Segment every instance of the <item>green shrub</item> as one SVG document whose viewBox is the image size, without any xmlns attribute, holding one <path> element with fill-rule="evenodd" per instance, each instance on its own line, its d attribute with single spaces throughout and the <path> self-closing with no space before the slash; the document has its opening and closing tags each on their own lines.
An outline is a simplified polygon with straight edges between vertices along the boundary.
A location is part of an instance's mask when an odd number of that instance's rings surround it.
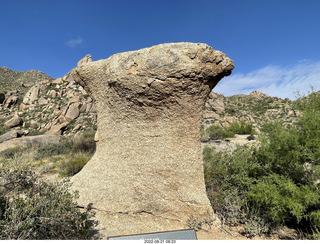
<svg viewBox="0 0 320 244">
<path fill-rule="evenodd" d="M 30 130 L 29 134 L 27 135 L 31 136 L 35 136 L 44 134 L 44 133 L 37 130 Z"/>
<path fill-rule="evenodd" d="M 245 147 L 238 147 L 232 154 L 226 153 L 214 153 L 208 149 L 204 149 L 205 178 L 208 196 L 215 212 L 229 225 L 243 224 L 248 235 L 267 233 L 273 228 L 282 224 L 286 224 L 297 226 L 301 223 L 314 228 L 320 228 L 318 224 L 320 207 L 320 195 L 318 190 L 314 184 L 298 184 L 286 176 L 286 173 L 273 173 L 268 166 L 258 161 L 253 149 L 249 149 Z"/>
<path fill-rule="evenodd" d="M 296 106 L 303 114 L 299 119 L 298 124 L 300 132 L 300 136 L 301 144 L 303 144 L 307 150 L 306 152 L 311 161 L 315 161 L 320 162 L 320 142 L 319 138 L 320 134 L 320 93 L 312 93 L 306 98 L 302 98 L 297 101 Z"/>
<path fill-rule="evenodd" d="M 211 140 L 216 140 L 223 139 L 227 138 L 234 137 L 234 133 L 227 128 L 216 125 L 212 125 L 206 129 L 206 133 Z"/>
<path fill-rule="evenodd" d="M 251 204 L 251 208 L 257 211 L 266 211 L 268 219 L 276 224 L 292 223 L 299 224 L 303 218 L 308 218 L 317 225 L 320 218 L 315 214 L 316 212 L 310 210 L 320 204 L 320 194 L 314 185 L 297 185 L 290 179 L 284 176 L 277 174 L 270 174 L 257 180 L 255 184 L 251 185 L 248 194 L 248 200 Z M 314 219 L 310 216 L 316 217 Z"/>
<path fill-rule="evenodd" d="M 41 159 L 57 155 L 66 154 L 70 152 L 70 148 L 66 147 L 63 143 L 51 143 L 38 147 L 34 155 L 34 159 L 38 160 Z"/>
<path fill-rule="evenodd" d="M 208 138 L 212 140 L 216 140 L 234 137 L 236 133 L 237 134 L 248 134 L 252 135 L 255 134 L 254 127 L 253 129 L 253 124 L 248 122 L 242 121 L 238 122 L 235 122 L 231 123 L 229 127 L 222 127 L 218 125 L 212 125 L 205 130 L 205 132 L 202 132 L 201 136 L 204 138 L 207 136 Z"/>
<path fill-rule="evenodd" d="M 81 152 L 93 154 L 95 152 L 96 148 L 96 143 L 94 139 L 95 133 L 95 131 L 87 131 L 85 132 L 74 139 L 73 143 L 72 148 L 74 152 Z"/>
<path fill-rule="evenodd" d="M 95 132 L 96 131 L 87 131 L 82 134 L 76 137 L 72 138 L 63 138 L 63 139 L 60 143 L 64 145 L 67 149 L 68 147 L 70 151 L 72 153 L 87 153 L 92 154 L 95 152 L 96 148 L 96 144 L 94 140 Z"/>
<path fill-rule="evenodd" d="M 78 156 L 62 164 L 60 172 L 60 176 L 63 177 L 72 176 L 76 174 L 81 171 L 81 170 L 86 164 L 90 159 L 90 158 L 82 156 Z"/>
<path fill-rule="evenodd" d="M 81 211 L 77 208 L 77 204 L 74 200 L 78 195 L 69 191 L 70 184 L 66 181 L 62 183 L 49 184 L 39 180 L 37 176 L 32 171 L 26 170 L 16 171 L 11 171 L 0 170 L 0 180 L 1 184 L 0 189 L 0 239 L 34 240 L 81 239 L 90 239 L 94 233 L 93 228 L 95 224 L 91 219 L 92 215 L 89 210 L 85 211 Z"/>
<path fill-rule="evenodd" d="M 4 150 L 0 152 L 0 156 L 4 158 L 5 159 L 12 159 L 16 157 L 21 155 L 25 150 L 26 152 L 26 148 L 16 147 L 12 148 L 9 148 Z"/>
<path fill-rule="evenodd" d="M 249 175 L 254 172 L 256 167 L 248 159 L 251 154 L 250 150 L 243 148 L 236 149 L 233 154 L 226 153 L 222 152 L 214 153 L 214 150 L 206 147 L 203 154 L 204 164 L 204 171 L 207 193 L 213 208 L 220 218 L 222 218 L 227 224 L 234 225 L 243 219 L 243 214 L 242 210 L 245 205 L 245 197 L 243 194 L 247 191 L 253 180 Z"/>
<path fill-rule="evenodd" d="M 257 158 L 255 159 L 260 161 L 261 165 L 270 173 L 275 173 L 286 176 L 292 179 L 297 183 L 306 183 L 307 180 L 310 184 L 312 181 L 308 174 L 308 173 L 305 169 L 304 165 L 306 161 L 305 147 L 300 143 L 300 137 L 298 128 L 293 127 L 286 129 L 282 123 L 276 122 L 275 123 L 265 124 L 262 130 L 266 133 L 264 136 L 260 138 L 262 142 L 258 150 L 255 151 L 254 156 Z"/>
<path fill-rule="evenodd" d="M 232 116 L 236 114 L 236 110 L 233 108 L 226 108 L 225 111 L 225 113 L 231 115 Z"/>
<path fill-rule="evenodd" d="M 8 129 L 2 126 L 0 126 L 0 135 L 4 134 L 9 131 Z"/>
<path fill-rule="evenodd" d="M 233 132 L 234 134 L 238 134 L 243 135 L 248 134 L 252 135 L 255 134 L 254 127 L 253 129 L 253 124 L 249 122 L 246 122 L 242 120 L 239 122 L 232 122 L 229 127 L 229 130 Z"/>
<path fill-rule="evenodd" d="M 220 217 L 227 223 L 234 225 L 239 223 L 244 225 L 245 232 L 251 235 L 269 232 L 273 228 L 283 224 L 300 229 L 310 238 L 318 238 L 320 226 L 320 192 L 315 182 L 320 179 L 320 95 L 313 95 L 298 102 L 303 115 L 298 119 L 298 123 L 287 127 L 281 121 L 265 124 L 262 130 L 264 134 L 259 137 L 259 146 L 250 148 L 244 147 L 239 147 L 232 153 L 217 153 L 205 147 L 203 155 L 205 170 L 205 177 L 208 195 L 213 207 Z"/>
</svg>

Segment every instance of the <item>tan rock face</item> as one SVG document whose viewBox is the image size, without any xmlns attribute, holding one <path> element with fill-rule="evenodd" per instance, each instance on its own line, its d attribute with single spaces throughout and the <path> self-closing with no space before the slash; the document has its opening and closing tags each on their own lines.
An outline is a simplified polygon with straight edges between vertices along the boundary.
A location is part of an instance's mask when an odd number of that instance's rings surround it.
<svg viewBox="0 0 320 244">
<path fill-rule="evenodd" d="M 23 99 L 23 103 L 26 104 L 33 104 L 38 97 L 40 93 L 44 91 L 46 89 L 47 85 L 47 84 L 43 82 L 31 87 L 30 89 L 25 95 Z"/>
<path fill-rule="evenodd" d="M 200 146 L 200 128 L 203 108 L 208 94 L 221 78 L 230 74 L 233 68 L 233 62 L 222 53 L 214 50 L 206 44 L 184 43 L 170 43 L 130 52 L 116 54 L 107 59 L 83 64 L 74 69 L 73 78 L 94 98 L 98 117 L 98 128 L 99 140 L 96 153 L 82 171 L 73 177 L 73 187 L 80 192 L 79 204 L 84 206 L 93 202 L 93 207 L 103 211 L 97 214 L 106 236 L 179 229 L 188 227 L 186 223 L 192 216 L 199 220 L 210 219 L 214 216 L 206 194 L 203 174 L 202 157 Z"/>
<path fill-rule="evenodd" d="M 270 97 L 270 96 L 258 90 L 255 90 L 253 91 L 248 95 L 259 99 L 267 98 L 265 97 Z"/>
<path fill-rule="evenodd" d="M 91 62 L 92 62 L 92 59 L 90 54 L 87 54 L 85 57 L 80 60 L 77 64 L 77 66 L 79 66 L 86 63 Z"/>
<path fill-rule="evenodd" d="M 37 136 L 30 136 L 12 139 L 4 142 L 0 144 L 0 152 L 7 149 L 17 147 L 25 147 L 38 146 L 45 145 L 51 143 L 58 143 L 60 138 L 59 136 L 51 135 L 41 135 Z"/>
<path fill-rule="evenodd" d="M 52 126 L 50 130 L 45 133 L 47 135 L 61 135 L 63 130 L 67 127 L 68 123 L 69 122 L 64 122 L 64 123 Z"/>
<path fill-rule="evenodd" d="M 4 127 L 9 128 L 11 128 L 22 125 L 23 124 L 23 120 L 18 116 L 14 116 L 14 117 L 4 123 Z"/>
<path fill-rule="evenodd" d="M 79 109 L 81 105 L 81 103 L 77 102 L 76 103 L 72 103 L 67 106 L 66 110 L 64 115 L 66 119 L 70 121 L 78 117 L 80 113 L 80 109 Z"/>
</svg>

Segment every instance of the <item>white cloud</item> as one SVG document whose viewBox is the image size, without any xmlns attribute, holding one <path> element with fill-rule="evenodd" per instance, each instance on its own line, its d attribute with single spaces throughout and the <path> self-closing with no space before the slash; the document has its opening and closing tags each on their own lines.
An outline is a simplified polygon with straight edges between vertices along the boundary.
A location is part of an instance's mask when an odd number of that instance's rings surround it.
<svg viewBox="0 0 320 244">
<path fill-rule="evenodd" d="M 271 96 L 278 96 L 276 97 L 295 99 L 296 97 L 296 92 L 298 91 L 302 94 L 307 94 L 307 92 L 311 90 L 312 85 L 316 91 L 320 89 L 320 62 L 314 62 L 307 60 L 301 60 L 294 65 L 286 66 L 278 66 L 270 65 L 265 67 L 245 74 L 235 73 L 222 79 L 214 89 L 214 92 L 220 93 L 229 96 L 239 94 L 248 94 L 252 91 L 257 89 Z"/>
<path fill-rule="evenodd" d="M 70 48 L 74 48 L 78 45 L 82 43 L 83 43 L 84 40 L 80 37 L 74 39 L 72 39 L 66 42 L 66 45 L 70 47 Z"/>
</svg>

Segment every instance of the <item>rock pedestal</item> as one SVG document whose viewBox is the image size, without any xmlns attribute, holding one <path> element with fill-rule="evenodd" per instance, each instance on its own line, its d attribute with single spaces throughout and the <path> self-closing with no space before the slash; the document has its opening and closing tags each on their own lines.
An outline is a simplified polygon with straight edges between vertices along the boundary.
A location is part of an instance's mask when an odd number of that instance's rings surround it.
<svg viewBox="0 0 320 244">
<path fill-rule="evenodd" d="M 214 50 L 206 44 L 192 43 L 169 43 L 130 52 L 116 54 L 107 59 L 81 64 L 74 70 L 73 77 L 88 93 L 96 101 L 99 141 L 95 155 L 79 173 L 72 178 L 73 188 L 80 192 L 79 204 L 83 206 L 92 203 L 100 223 L 101 232 L 106 236 L 123 235 L 188 228 L 188 220 L 193 219 L 200 221 L 214 218 L 212 209 L 206 194 L 203 172 L 202 155 L 200 148 L 200 128 L 203 108 L 208 95 L 221 78 L 230 74 L 234 67 L 232 61 L 219 51 Z"/>
</svg>

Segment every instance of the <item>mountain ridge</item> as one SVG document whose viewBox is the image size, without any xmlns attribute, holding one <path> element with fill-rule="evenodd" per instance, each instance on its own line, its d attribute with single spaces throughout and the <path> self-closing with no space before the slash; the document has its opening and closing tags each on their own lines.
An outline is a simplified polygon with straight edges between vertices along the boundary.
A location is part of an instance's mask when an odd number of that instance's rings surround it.
<svg viewBox="0 0 320 244">
<path fill-rule="evenodd" d="M 33 70 L 23 71 L 14 71 L 7 67 L 0 67 L 0 92 L 6 92 L 10 90 L 17 89 L 21 91 L 25 91 L 30 87 L 36 83 L 45 79 L 52 80 L 52 77 L 40 71 L 32 69 Z"/>
</svg>

